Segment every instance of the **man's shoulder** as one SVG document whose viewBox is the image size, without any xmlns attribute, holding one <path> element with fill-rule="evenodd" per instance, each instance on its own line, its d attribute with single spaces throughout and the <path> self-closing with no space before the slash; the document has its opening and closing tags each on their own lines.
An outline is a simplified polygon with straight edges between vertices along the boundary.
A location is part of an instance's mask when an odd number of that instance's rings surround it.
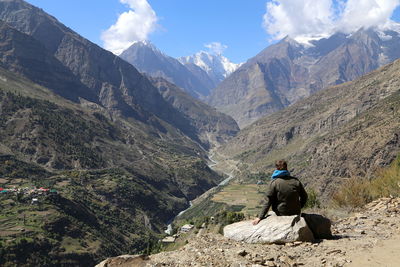
<svg viewBox="0 0 400 267">
<path fill-rule="evenodd" d="M 295 180 L 299 181 L 299 179 L 297 177 L 293 176 L 286 176 L 284 177 L 278 177 L 270 181 L 272 182 L 270 183 L 275 182 L 282 182 L 291 180 Z"/>
</svg>

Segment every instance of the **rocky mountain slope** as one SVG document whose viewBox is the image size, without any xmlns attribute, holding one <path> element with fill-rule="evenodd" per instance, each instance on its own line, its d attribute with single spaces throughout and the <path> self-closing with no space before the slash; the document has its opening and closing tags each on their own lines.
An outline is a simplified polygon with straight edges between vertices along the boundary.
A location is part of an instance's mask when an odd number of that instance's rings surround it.
<svg viewBox="0 0 400 267">
<path fill-rule="evenodd" d="M 95 261 L 104 257 L 143 249 L 156 239 L 156 233 L 160 233 L 168 220 L 189 205 L 189 201 L 223 179 L 207 167 L 203 150 L 166 123 L 162 125 L 165 129 L 164 133 L 142 122 L 115 118 L 111 120 L 108 111 L 99 107 L 93 109 L 69 102 L 47 89 L 0 68 L 0 137 L 2 141 L 0 147 L 0 188 L 20 188 L 45 187 L 58 190 L 58 194 L 54 196 L 1 193 L 0 200 L 3 215 L 0 219 L 2 264 L 18 263 L 19 265 L 72 264 L 92 265 Z M 31 200 L 36 197 L 40 200 L 38 208 L 31 206 Z M 113 233 L 103 234 L 111 228 Z M 34 246 L 36 253 L 29 253 Z"/>
<path fill-rule="evenodd" d="M 400 57 L 398 46 L 400 42 L 400 37 L 398 32 L 391 30 L 382 32 L 372 29 L 362 29 L 350 35 L 337 33 L 327 38 L 311 41 L 311 45 L 302 44 L 288 37 L 277 43 L 268 47 L 253 58 L 250 59 L 218 86 L 211 95 L 208 103 L 225 113 L 233 117 L 238 123 L 241 128 L 250 124 L 259 118 L 277 111 L 330 85 L 334 85 L 353 80 L 371 71 Z"/>
<path fill-rule="evenodd" d="M 162 96 L 175 108 L 184 114 L 196 131 L 196 134 L 207 149 L 226 142 L 239 132 L 239 128 L 234 120 L 229 116 L 219 112 L 215 109 L 192 97 L 175 85 L 161 78 L 149 78 L 152 82 L 159 90 Z"/>
<path fill-rule="evenodd" d="M 398 78 L 400 71 L 400 61 L 398 60 L 379 69 L 355 81 L 328 88 L 294 104 L 283 110 L 259 120 L 243 130 L 225 146 L 220 151 L 225 154 L 247 163 L 241 167 L 251 172 L 263 171 L 268 173 L 273 167 L 273 162 L 278 159 L 284 158 L 288 160 L 294 175 L 299 176 L 308 185 L 318 190 L 325 198 L 329 197 L 336 184 L 345 178 L 356 177 L 368 177 L 378 168 L 387 165 L 392 162 L 400 151 L 400 143 L 399 134 L 400 120 L 398 115 L 400 111 L 400 82 Z"/>
<path fill-rule="evenodd" d="M 399 229 L 398 225 L 400 221 L 400 199 L 383 198 L 370 203 L 359 212 L 346 216 L 341 216 L 334 219 L 332 228 L 335 237 L 331 240 L 323 240 L 314 243 L 302 242 L 288 243 L 284 245 L 254 244 L 248 244 L 241 242 L 236 242 L 217 234 L 200 234 L 190 240 L 188 244 L 176 251 L 164 252 L 148 256 L 131 256 L 127 255 L 109 259 L 97 265 L 97 267 L 110 266 L 145 266 L 202 266 L 206 265 L 219 266 L 265 266 L 276 267 L 299 266 L 373 266 L 377 265 L 396 266 L 400 263 L 396 254 L 399 247 L 399 235 L 393 233 L 398 233 Z"/>
<path fill-rule="evenodd" d="M 209 95 L 211 91 L 216 85 L 212 79 L 200 68 L 196 66 L 191 66 L 189 69 L 176 59 L 166 55 L 159 50 L 152 44 L 148 42 L 136 42 L 119 56 L 134 66 L 140 71 L 150 76 L 163 78 L 187 91 L 191 95 L 198 98 L 203 98 Z"/>
<path fill-rule="evenodd" d="M 153 115 L 177 128 L 196 142 L 201 142 L 189 120 L 164 99 L 153 85 L 131 65 L 78 35 L 41 10 L 23 1 L 17 0 L 1 0 L 0 5 L 0 19 L 17 30 L 28 35 L 17 45 L 17 41 L 10 36 L 4 36 L 3 53 L 14 53 L 12 57 L 7 56 L 7 60 L 3 60 L 3 67 L 14 70 L 58 93 L 73 100 L 84 99 L 99 104 L 109 110 L 113 115 L 129 117 L 152 124 L 157 128 L 159 123 Z M 32 54 L 38 54 L 36 59 L 32 58 Z M 36 68 L 39 64 L 42 69 Z M 30 35 L 33 40 L 28 40 Z M 28 42 L 32 43 L 29 47 Z"/>
<path fill-rule="evenodd" d="M 213 81 L 216 86 L 220 83 L 238 68 L 242 64 L 236 64 L 231 62 L 225 57 L 220 54 L 211 54 L 205 51 L 201 51 L 191 56 L 182 57 L 178 59 L 181 63 L 190 68 L 194 65 L 199 67 L 206 72 Z"/>
</svg>

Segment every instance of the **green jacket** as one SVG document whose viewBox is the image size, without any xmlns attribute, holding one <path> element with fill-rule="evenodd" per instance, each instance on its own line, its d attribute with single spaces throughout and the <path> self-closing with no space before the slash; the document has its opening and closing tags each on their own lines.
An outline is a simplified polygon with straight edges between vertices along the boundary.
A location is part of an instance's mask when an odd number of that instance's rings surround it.
<svg viewBox="0 0 400 267">
<path fill-rule="evenodd" d="M 303 208 L 307 200 L 307 194 L 301 182 L 297 178 L 289 176 L 281 177 L 272 180 L 270 183 L 266 193 L 266 202 L 259 216 L 260 219 L 263 219 L 271 206 L 273 211 L 279 216 L 285 216 L 296 215 L 301 213 L 301 208 Z"/>
</svg>

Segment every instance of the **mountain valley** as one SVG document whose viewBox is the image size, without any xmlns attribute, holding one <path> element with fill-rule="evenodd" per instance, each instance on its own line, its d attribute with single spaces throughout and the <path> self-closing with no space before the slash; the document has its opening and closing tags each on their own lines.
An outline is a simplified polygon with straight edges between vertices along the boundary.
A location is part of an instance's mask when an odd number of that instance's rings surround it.
<svg viewBox="0 0 400 267">
<path fill-rule="evenodd" d="M 166 55 L 148 41 L 137 41 L 118 56 L 87 40 L 42 10 L 23 0 L 0 0 L 0 210 L 0 266 L 93 266 L 109 257 L 110 265 L 141 263 L 151 266 L 272 266 L 346 266 L 355 260 L 359 244 L 368 249 L 376 248 L 374 243 L 397 240 L 398 227 L 399 211 L 400 123 L 400 35 L 395 29 L 360 29 L 352 34 L 336 33 L 329 37 L 302 43 L 288 37 L 271 45 L 243 64 L 235 64 L 221 54 L 204 52 L 176 59 Z M 225 225 L 257 216 L 275 161 L 283 158 L 289 161 L 289 171 L 303 182 L 310 197 L 306 211 L 322 213 L 332 218 L 337 239 L 285 245 L 250 245 L 227 240 L 220 234 Z M 338 193 L 351 182 L 359 183 L 372 182 L 384 176 L 385 169 L 390 177 L 390 185 L 384 184 L 378 193 L 352 192 L 371 204 L 335 206 Z M 193 230 L 180 236 L 173 236 L 184 225 L 192 225 Z M 176 238 L 176 243 L 166 244 L 162 241 L 166 236 Z M 165 232 L 167 226 L 172 228 L 170 235 Z M 127 254 L 140 256 L 114 257 Z"/>
</svg>

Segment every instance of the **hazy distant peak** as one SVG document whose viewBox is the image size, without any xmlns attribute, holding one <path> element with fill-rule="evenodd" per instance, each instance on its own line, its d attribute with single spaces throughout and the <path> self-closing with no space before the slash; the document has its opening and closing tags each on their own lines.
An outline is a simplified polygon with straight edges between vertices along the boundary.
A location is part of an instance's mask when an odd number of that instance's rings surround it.
<svg viewBox="0 0 400 267">
<path fill-rule="evenodd" d="M 221 81 L 228 76 L 238 68 L 242 64 L 237 64 L 232 62 L 221 54 L 210 53 L 205 51 L 200 51 L 193 55 L 179 58 L 179 61 L 183 64 L 187 64 L 191 63 L 196 65 L 205 71 L 212 76 L 216 76 L 219 81 Z"/>
</svg>

